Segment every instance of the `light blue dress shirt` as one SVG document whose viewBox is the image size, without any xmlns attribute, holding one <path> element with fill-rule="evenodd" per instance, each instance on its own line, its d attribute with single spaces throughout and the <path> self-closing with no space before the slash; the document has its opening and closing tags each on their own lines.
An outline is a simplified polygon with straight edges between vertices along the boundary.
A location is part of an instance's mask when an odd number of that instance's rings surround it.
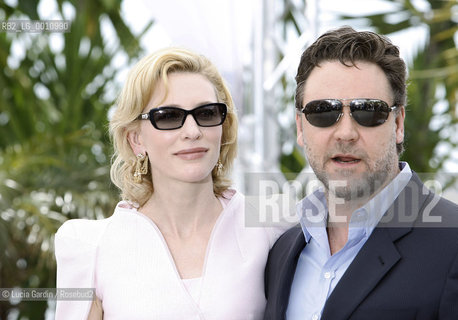
<svg viewBox="0 0 458 320">
<path fill-rule="evenodd" d="M 399 167 L 403 170 L 380 192 L 365 205 L 352 213 L 349 226 L 348 240 L 342 249 L 331 256 L 326 227 L 328 210 L 323 190 L 317 190 L 297 204 L 297 212 L 300 218 L 300 222 L 307 244 L 300 255 L 291 288 L 289 302 L 286 314 L 287 320 L 306 319 L 317 320 L 321 318 L 321 313 L 326 301 L 351 263 L 367 240 L 381 218 L 408 183 L 412 175 L 411 169 L 407 163 L 401 162 Z"/>
</svg>

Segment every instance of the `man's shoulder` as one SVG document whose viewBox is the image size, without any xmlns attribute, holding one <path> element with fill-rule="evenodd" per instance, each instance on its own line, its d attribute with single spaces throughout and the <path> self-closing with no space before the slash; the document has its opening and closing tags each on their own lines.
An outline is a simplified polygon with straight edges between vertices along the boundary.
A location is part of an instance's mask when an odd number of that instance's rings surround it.
<svg viewBox="0 0 458 320">
<path fill-rule="evenodd" d="M 421 211 L 422 212 L 420 221 L 420 225 L 427 227 L 429 226 L 434 227 L 443 227 L 458 230 L 458 205 L 455 203 L 436 194 L 431 193 L 428 199 L 425 203 Z"/>
<path fill-rule="evenodd" d="M 434 193 L 434 196 L 439 197 L 439 201 L 437 201 L 440 206 L 438 209 L 442 209 L 447 210 L 452 209 L 456 210 L 455 213 L 458 213 L 458 204 L 447 199 L 441 196 L 435 195 Z"/>
<path fill-rule="evenodd" d="M 301 251 L 305 244 L 305 238 L 301 227 L 299 223 L 288 230 L 278 238 L 271 250 L 270 255 L 272 257 L 284 257 Z"/>
<path fill-rule="evenodd" d="M 396 226 L 412 225 L 416 227 L 447 227 L 458 228 L 458 205 L 448 200 L 433 192 L 423 183 L 415 172 L 412 172 L 412 178 L 395 201 L 385 216 L 381 221 L 386 222 L 390 225 L 389 220 L 394 218 L 394 222 Z"/>
<path fill-rule="evenodd" d="M 302 235 L 303 236 L 302 230 L 300 224 L 296 224 L 279 237 L 275 244 L 276 245 L 290 244 L 293 242 L 297 241 L 297 237 Z"/>
</svg>

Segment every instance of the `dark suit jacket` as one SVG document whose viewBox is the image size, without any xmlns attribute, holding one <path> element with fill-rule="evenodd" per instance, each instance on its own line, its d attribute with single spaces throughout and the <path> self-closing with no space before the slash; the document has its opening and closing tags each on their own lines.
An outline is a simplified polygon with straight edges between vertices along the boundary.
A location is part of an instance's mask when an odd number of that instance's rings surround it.
<svg viewBox="0 0 458 320">
<path fill-rule="evenodd" d="M 384 216 L 346 271 L 326 302 L 322 314 L 322 320 L 365 319 L 371 320 L 380 319 L 417 319 L 458 319 L 458 205 L 429 192 L 414 172 L 412 179 Z M 290 291 L 299 255 L 306 245 L 302 228 L 298 225 L 289 230 L 276 242 L 269 255 L 265 276 L 265 290 L 267 302 L 264 320 L 284 320 L 289 299 Z M 424 221 L 439 218 L 443 219 L 441 223 Z"/>
</svg>

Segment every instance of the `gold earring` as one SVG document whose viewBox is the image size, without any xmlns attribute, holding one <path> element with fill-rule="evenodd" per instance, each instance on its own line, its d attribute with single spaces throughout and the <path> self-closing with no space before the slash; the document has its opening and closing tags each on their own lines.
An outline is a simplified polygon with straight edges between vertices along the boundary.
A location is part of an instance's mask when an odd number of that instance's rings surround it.
<svg viewBox="0 0 458 320">
<path fill-rule="evenodd" d="M 140 153 L 135 157 L 137 157 L 136 162 L 136 167 L 133 175 L 134 177 L 134 182 L 137 183 L 141 183 L 142 181 L 142 175 L 144 175 L 148 173 L 148 156 L 141 153 Z"/>
<path fill-rule="evenodd" d="M 215 166 L 217 170 L 217 174 L 220 175 L 222 174 L 222 171 L 224 167 L 221 161 L 222 160 L 218 160 L 216 166 Z"/>
</svg>

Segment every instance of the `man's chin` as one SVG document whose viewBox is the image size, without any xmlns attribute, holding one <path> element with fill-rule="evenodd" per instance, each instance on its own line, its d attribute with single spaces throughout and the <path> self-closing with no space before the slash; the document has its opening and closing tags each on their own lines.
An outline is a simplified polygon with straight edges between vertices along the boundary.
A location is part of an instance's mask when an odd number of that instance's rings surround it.
<svg viewBox="0 0 458 320">
<path fill-rule="evenodd" d="M 329 180 L 328 187 L 329 192 L 333 194 L 337 198 L 341 198 L 347 201 L 358 201 L 366 199 L 369 199 L 384 186 L 385 180 L 376 180 L 364 178 L 354 179 L 344 179 L 340 178 L 342 179 Z"/>
<path fill-rule="evenodd" d="M 337 187 L 333 189 L 329 189 L 330 193 L 331 194 L 336 198 L 345 200 L 346 201 L 358 201 L 370 198 L 371 194 L 368 190 L 367 192 L 368 188 L 364 186 L 354 186 L 352 187 Z"/>
</svg>

